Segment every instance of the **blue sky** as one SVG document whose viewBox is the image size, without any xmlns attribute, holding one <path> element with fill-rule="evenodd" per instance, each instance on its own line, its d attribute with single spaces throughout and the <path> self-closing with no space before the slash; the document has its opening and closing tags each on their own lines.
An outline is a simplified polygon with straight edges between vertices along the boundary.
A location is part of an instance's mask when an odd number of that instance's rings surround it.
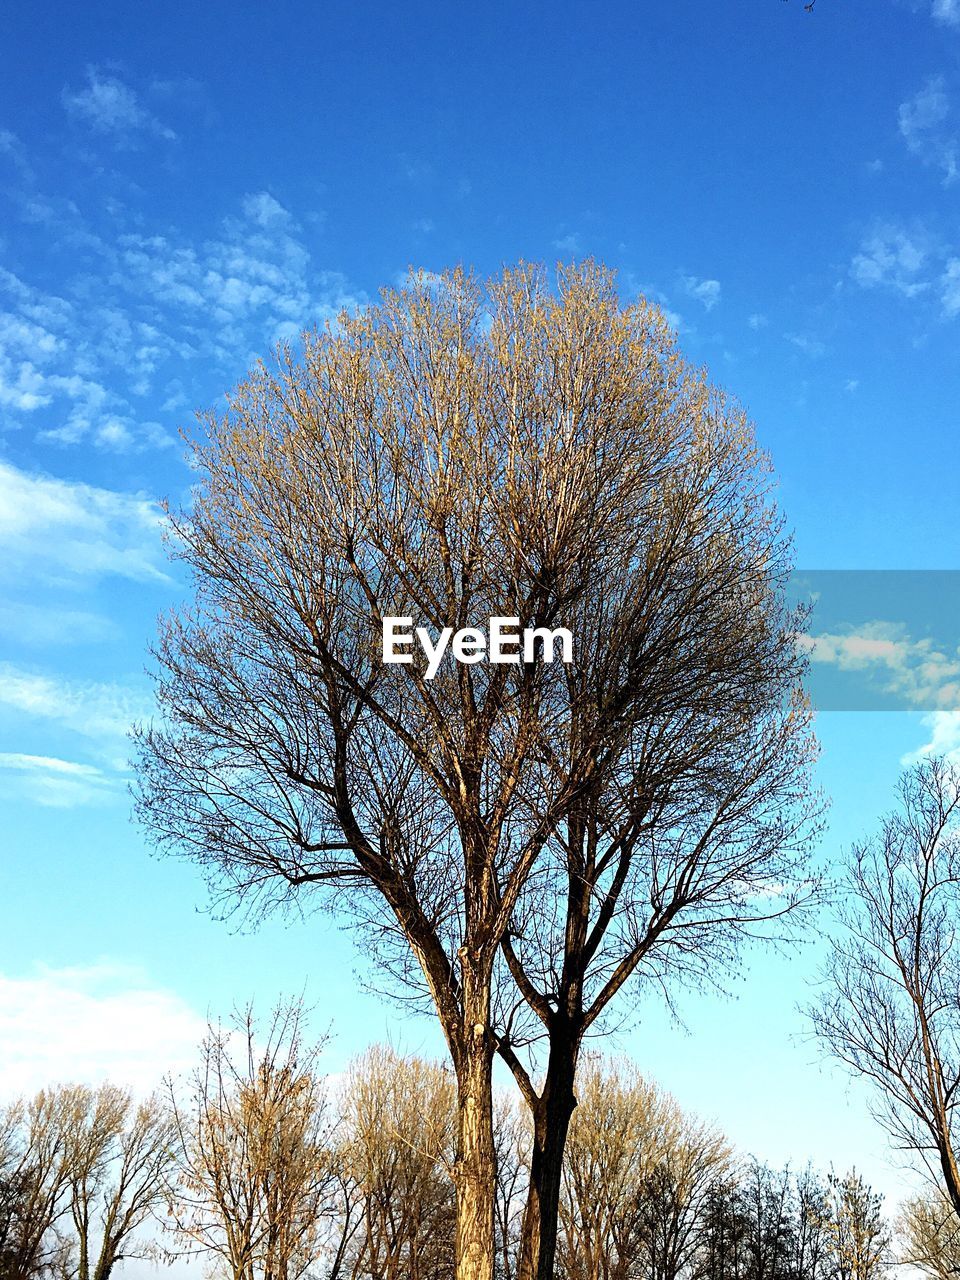
<svg viewBox="0 0 960 1280">
<path fill-rule="evenodd" d="M 956 451 L 960 398 L 960 6 L 957 0 L 819 0 L 809 15 L 798 0 L 467 6 L 406 3 L 127 5 L 5 7 L 0 20 L 0 987 L 0 1090 L 22 1090 L 50 1078 L 108 1073 L 140 1083 L 188 1059 L 206 1011 L 307 986 L 319 1025 L 334 1023 L 331 1068 L 387 1033 L 408 1049 L 436 1049 L 436 1033 L 357 989 L 358 956 L 322 913 L 241 935 L 204 914 L 205 891 L 191 867 L 151 859 L 128 814 L 125 727 L 150 707 L 144 668 L 156 618 L 182 591 L 161 546 L 157 497 L 185 500 L 191 483 L 176 432 L 221 396 L 272 343 L 394 284 L 410 265 L 436 270 L 460 261 L 486 273 L 519 258 L 550 261 L 592 254 L 616 268 L 625 299 L 643 291 L 664 305 L 689 353 L 746 403 L 774 460 L 800 566 L 810 570 L 960 569 Z M 719 1121 L 737 1144 L 774 1160 L 855 1162 L 894 1197 L 902 1184 L 867 1113 L 867 1095 L 821 1064 L 795 1008 L 818 961 L 815 947 L 790 960 L 757 959 L 729 1004 L 684 997 L 685 1034 L 650 1004 L 618 1043 L 689 1105 Z M 917 712 L 823 712 L 821 781 L 834 802 L 822 855 L 830 861 L 888 807 L 902 761 L 925 746 L 958 747 L 956 628 L 923 638 L 923 619 L 889 610 L 845 626 L 836 613 L 812 639 L 814 664 L 863 679 L 875 690 L 926 687 Z"/>
</svg>

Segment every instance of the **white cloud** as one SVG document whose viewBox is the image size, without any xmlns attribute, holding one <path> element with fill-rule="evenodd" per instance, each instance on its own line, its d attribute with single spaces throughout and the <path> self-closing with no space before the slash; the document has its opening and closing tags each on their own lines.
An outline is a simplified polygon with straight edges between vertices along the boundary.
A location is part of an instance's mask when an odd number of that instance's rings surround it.
<svg viewBox="0 0 960 1280">
<path fill-rule="evenodd" d="M 933 77 L 912 98 L 901 104 L 899 111 L 899 129 L 908 149 L 924 163 L 942 169 L 945 183 L 953 182 L 960 173 L 960 157 L 957 138 L 948 123 L 951 112 L 951 106 L 942 77 Z"/>
<path fill-rule="evenodd" d="M 39 967 L 27 975 L 0 974 L 0 1041 L 6 1046 L 0 1061 L 0 1096 L 10 1098 L 36 1092 L 40 1087 L 60 1082 L 98 1083 L 106 1079 L 131 1087 L 142 1096 L 157 1086 L 166 1072 L 186 1070 L 196 1058 L 196 1049 L 205 1032 L 205 1021 L 175 993 L 161 989 L 139 969 L 106 960 L 91 965 L 63 968 Z"/>
<path fill-rule="evenodd" d="M 581 242 L 579 234 L 574 232 L 566 234 L 553 240 L 552 244 L 555 249 L 563 253 L 576 254 L 580 252 Z"/>
<path fill-rule="evenodd" d="M 152 705 L 142 690 L 117 683 L 69 681 L 24 669 L 8 662 L 0 662 L 0 705 L 23 713 L 32 718 L 53 722 L 90 739 L 106 742 L 123 740 L 133 722 L 149 714 Z"/>
<path fill-rule="evenodd" d="M 124 494 L 86 484 L 26 473 L 0 460 L 0 579 L 15 579 L 27 575 L 52 581 L 113 575 L 141 581 L 167 581 L 160 539 L 162 514 L 157 504 L 143 496 Z"/>
<path fill-rule="evenodd" d="M 825 354 L 826 346 L 820 339 L 809 335 L 785 333 L 786 340 L 799 349 L 804 354 L 813 358 L 818 358 Z"/>
<path fill-rule="evenodd" d="M 135 91 L 115 76 L 103 74 L 95 67 L 87 67 L 87 87 L 79 90 L 63 89 L 62 100 L 68 113 L 98 133 L 107 135 L 123 145 L 130 145 L 135 135 L 146 133 L 168 141 L 175 140 L 176 134 L 143 107 Z"/>
<path fill-rule="evenodd" d="M 899 697 L 913 708 L 936 707 L 948 710 L 960 707 L 960 649 L 948 653 L 929 638 L 913 640 L 901 624 L 877 620 L 859 626 L 856 631 L 800 636 L 797 642 L 813 663 L 831 664 L 841 671 L 864 671 L 877 679 L 882 692 Z"/>
<path fill-rule="evenodd" d="M 157 328 L 182 332 L 185 344 L 220 361 L 250 361 L 264 346 L 359 305 L 362 300 L 348 290 L 340 275 L 310 270 L 310 255 L 290 214 L 267 192 L 247 195 L 242 202 L 243 218 L 226 218 L 221 235 L 200 246 L 176 242 L 165 236 L 129 233 L 119 238 L 123 278 L 129 288 L 158 305 Z"/>
<path fill-rule="evenodd" d="M 952 258 L 948 262 L 940 281 L 941 293 L 941 301 L 944 314 L 950 318 L 960 315 L 960 258 Z"/>
<path fill-rule="evenodd" d="M 45 231 L 97 263 L 95 274 L 64 278 L 63 297 L 49 294 L 0 267 L 0 407 L 36 422 L 38 438 L 65 446 L 84 444 L 112 453 L 167 447 L 177 442 L 165 414 L 194 409 L 199 393 L 190 390 L 177 406 L 169 407 L 179 388 L 194 386 L 201 365 L 205 397 L 233 384 L 257 357 L 268 353 L 277 341 L 295 338 L 301 331 L 363 304 L 365 298 L 350 291 L 342 276 L 315 268 L 300 224 L 275 196 L 265 191 L 249 192 L 211 238 L 199 242 L 168 228 L 162 234 L 117 212 L 118 233 L 107 242 L 90 232 L 77 208 L 51 208 L 45 212 Z M 151 409 L 146 413 L 137 402 L 149 394 Z"/>
<path fill-rule="evenodd" d="M 768 324 L 768 320 L 766 316 L 760 313 L 753 313 L 748 318 L 748 326 L 753 330 L 758 330 L 764 327 Z"/>
<path fill-rule="evenodd" d="M 117 624 L 109 617 L 83 609 L 55 609 L 28 601 L 0 598 L 0 635 L 24 645 L 34 647 L 65 646 L 104 641 L 117 637 L 118 632 Z"/>
<path fill-rule="evenodd" d="M 862 241 L 859 253 L 854 256 L 850 269 L 851 275 L 858 284 L 867 288 L 880 286 L 891 288 L 909 298 L 929 289 L 929 281 L 924 278 L 923 271 L 930 252 L 923 232 L 908 232 L 894 225 L 881 225 Z"/>
<path fill-rule="evenodd" d="M 923 717 L 922 722 L 930 731 L 929 740 L 914 751 L 903 756 L 900 762 L 904 765 L 910 765 L 925 757 L 932 756 L 944 756 L 960 764 L 960 710 L 939 710 Z"/>
<path fill-rule="evenodd" d="M 687 294 L 701 303 L 707 311 L 711 310 L 721 301 L 721 283 L 715 279 L 703 279 L 689 275 L 682 278 L 682 285 Z"/>
<path fill-rule="evenodd" d="M 11 752 L 0 752 L 0 795 L 27 801 L 48 808 L 73 808 L 103 802 L 116 793 L 115 780 L 95 766 L 64 760 L 59 758 Z"/>
<path fill-rule="evenodd" d="M 263 227 L 276 226 L 287 226 L 292 220 L 290 214 L 276 199 L 266 192 L 245 195 L 242 204 L 243 212 L 246 217 Z"/>
<path fill-rule="evenodd" d="M 960 25 L 960 0 L 932 0 L 931 13 L 935 20 L 946 25 L 956 26 Z"/>
</svg>

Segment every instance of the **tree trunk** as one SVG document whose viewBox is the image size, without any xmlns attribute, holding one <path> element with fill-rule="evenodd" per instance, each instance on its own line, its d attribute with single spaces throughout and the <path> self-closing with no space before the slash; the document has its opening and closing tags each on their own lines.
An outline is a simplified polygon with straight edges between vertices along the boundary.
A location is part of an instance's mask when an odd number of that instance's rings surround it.
<svg viewBox="0 0 960 1280">
<path fill-rule="evenodd" d="M 570 1121 L 577 1103 L 573 1089 L 579 1046 L 574 1037 L 563 1031 L 555 1031 L 551 1038 L 546 1077 L 540 1102 L 534 1113 L 534 1131 L 528 1194 L 523 1217 L 518 1280 L 554 1280 L 555 1259 L 559 1224 L 559 1204 L 562 1182 L 563 1160 Z"/>
<path fill-rule="evenodd" d="M 456 1251 L 456 1280 L 493 1280 L 495 1263 L 495 1207 L 496 1157 L 493 1131 L 492 1076 L 493 1040 L 489 1026 L 490 984 L 464 965 L 463 1011 L 464 1029 L 462 1048 L 457 1061 L 458 1091 L 457 1103 L 458 1141 L 455 1174 L 457 1198 Z"/>
</svg>

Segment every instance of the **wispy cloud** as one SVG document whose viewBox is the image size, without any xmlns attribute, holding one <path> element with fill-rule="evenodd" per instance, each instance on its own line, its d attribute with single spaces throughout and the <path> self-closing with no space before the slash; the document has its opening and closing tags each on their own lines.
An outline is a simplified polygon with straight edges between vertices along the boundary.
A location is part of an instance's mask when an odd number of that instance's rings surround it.
<svg viewBox="0 0 960 1280">
<path fill-rule="evenodd" d="M 125 494 L 89 485 L 21 471 L 9 463 L 0 462 L 0 580 L 17 581 L 28 575 L 34 581 L 60 582 L 79 579 L 97 579 L 109 575 L 141 581 L 168 581 L 160 537 L 163 516 L 157 504 L 144 496 Z"/>
<path fill-rule="evenodd" d="M 103 802 L 116 793 L 116 779 L 95 766 L 51 757 L 11 752 L 0 752 L 0 794 L 31 802 L 47 808 L 75 808 Z"/>
<path fill-rule="evenodd" d="M 934 20 L 948 26 L 960 26 L 960 0 L 932 0 L 931 13 Z"/>
<path fill-rule="evenodd" d="M 87 67 L 87 85 L 80 89 L 65 88 L 62 95 L 63 104 L 70 115 L 99 134 L 108 136 L 117 144 L 123 146 L 135 146 L 138 136 L 149 135 L 168 141 L 176 140 L 176 134 L 144 107 L 135 91 L 115 75 L 106 74 L 96 67 Z"/>
<path fill-rule="evenodd" d="M 899 109 L 899 129 L 908 149 L 924 163 L 942 170 L 945 184 L 953 182 L 960 173 L 960 151 L 956 134 L 951 125 L 951 106 L 943 78 L 938 76 L 930 79 L 912 98 L 902 103 Z"/>
<path fill-rule="evenodd" d="M 580 252 L 581 248 L 581 239 L 578 233 L 573 232 L 562 235 L 552 241 L 553 248 L 563 253 L 576 254 Z"/>
<path fill-rule="evenodd" d="M 826 351 L 826 347 L 822 340 L 814 336 L 806 334 L 788 333 L 784 335 L 785 339 L 804 354 L 812 358 L 818 358 L 824 355 Z"/>
<path fill-rule="evenodd" d="M 95 1084 L 107 1079 L 122 1081 L 143 1096 L 157 1086 L 166 1072 L 183 1070 L 191 1064 L 206 1027 L 203 1019 L 178 996 L 156 985 L 142 970 L 104 959 L 94 964 L 62 968 L 39 967 L 24 975 L 0 974 L 0 1038 L 6 1049 L 0 1061 L 0 1097 L 7 1099 L 65 1080 Z"/>
<path fill-rule="evenodd" d="M 0 599 L 0 636 L 13 640 L 30 648 L 63 647 L 106 641 L 117 637 L 119 628 L 113 619 L 87 609 L 44 606 L 31 601 Z"/>
<path fill-rule="evenodd" d="M 22 668 L 7 662 L 0 662 L 0 705 L 24 713 L 32 719 L 50 721 L 88 739 L 115 746 L 122 742 L 133 722 L 149 714 L 151 704 L 142 689 L 116 683 L 71 681 Z"/>
<path fill-rule="evenodd" d="M 924 716 L 922 722 L 930 731 L 929 739 L 915 750 L 903 756 L 900 762 L 904 765 L 910 765 L 925 757 L 934 756 L 944 756 L 955 761 L 960 761 L 960 710 L 939 710 Z"/>
<path fill-rule="evenodd" d="M 199 395 L 215 396 L 242 376 L 251 363 L 278 343 L 365 301 L 340 275 L 316 268 L 304 229 L 272 192 L 254 191 L 243 197 L 236 211 L 222 220 L 216 234 L 202 241 L 170 228 L 159 231 L 119 209 L 117 234 L 106 241 L 91 231 L 77 210 L 47 209 L 47 231 L 97 263 L 96 273 L 64 274 L 56 296 L 0 267 L 0 404 L 14 420 L 29 422 L 39 439 L 69 447 L 85 443 L 115 454 L 175 445 L 181 410 L 197 408 Z M 216 391 L 199 393 L 194 389 L 199 377 Z"/>
<path fill-rule="evenodd" d="M 941 301 L 944 314 L 950 318 L 960 315 L 960 258 L 950 258 L 940 279 Z"/>
<path fill-rule="evenodd" d="M 948 246 L 921 228 L 906 229 L 891 223 L 878 227 L 866 237 L 851 262 L 850 275 L 856 283 L 865 288 L 881 288 L 898 293 L 908 298 L 928 296 L 939 301 L 942 316 L 948 320 L 960 315 L 960 256 L 950 252 Z"/>
<path fill-rule="evenodd" d="M 688 295 L 701 303 L 707 311 L 711 311 L 721 301 L 721 286 L 719 281 L 715 279 L 702 279 L 692 275 L 682 276 L 682 286 Z"/>
<path fill-rule="evenodd" d="M 864 287 L 870 288 L 879 286 L 892 289 L 908 297 L 912 297 L 927 290 L 931 286 L 923 273 L 928 261 L 929 253 L 925 235 L 921 232 L 911 232 L 892 224 L 881 224 L 862 241 L 859 252 L 852 259 L 850 273 L 855 282 Z"/>
</svg>

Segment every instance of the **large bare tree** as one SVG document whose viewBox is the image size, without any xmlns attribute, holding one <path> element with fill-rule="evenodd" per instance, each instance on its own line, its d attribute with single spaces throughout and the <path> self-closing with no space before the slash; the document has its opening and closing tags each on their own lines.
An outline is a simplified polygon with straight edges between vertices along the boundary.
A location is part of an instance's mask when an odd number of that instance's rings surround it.
<svg viewBox="0 0 960 1280">
<path fill-rule="evenodd" d="M 197 859 L 224 900 L 257 911 L 297 902 L 314 885 L 330 886 L 328 903 L 363 920 L 362 935 L 395 978 L 427 992 L 442 1026 L 457 1078 L 457 1280 L 490 1280 L 495 1257 L 491 1059 L 499 1051 L 515 1070 L 536 1121 L 526 1255 L 550 1275 L 563 1146 L 581 1037 L 662 936 L 676 955 L 713 964 L 760 918 L 780 915 L 799 903 L 809 744 L 791 616 L 781 600 L 789 556 L 769 494 L 768 468 L 743 413 L 684 360 L 659 310 L 643 301 L 622 307 L 608 272 L 591 264 L 561 272 L 554 292 L 539 269 L 521 267 L 484 286 L 462 273 L 413 277 L 408 287 L 312 336 L 273 369 L 257 368 L 195 442 L 196 496 L 191 511 L 173 517 L 174 543 L 194 572 L 195 605 L 167 622 L 159 644 L 161 722 L 140 733 L 139 811 L 160 845 Z M 478 635 L 435 669 L 415 644 L 405 664 L 384 663 L 382 630 L 387 617 L 409 618 L 429 636 L 507 618 L 542 634 L 524 660 L 486 663 Z M 546 1032 L 554 1060 L 539 1098 L 517 1055 L 530 1034 L 521 1004 Z M 564 626 L 573 634 L 573 662 L 550 662 L 542 632 Z"/>
<path fill-rule="evenodd" d="M 884 819 L 879 834 L 853 847 L 849 863 L 843 912 L 844 931 L 835 941 L 822 999 L 811 1011 L 815 1028 L 827 1047 L 844 1064 L 875 1087 L 875 1113 L 900 1148 L 917 1159 L 960 1216 L 960 1178 L 954 1125 L 960 1094 L 960 949 L 960 773 L 948 761 L 931 757 L 909 768 L 899 783 L 899 806 Z"/>
</svg>

